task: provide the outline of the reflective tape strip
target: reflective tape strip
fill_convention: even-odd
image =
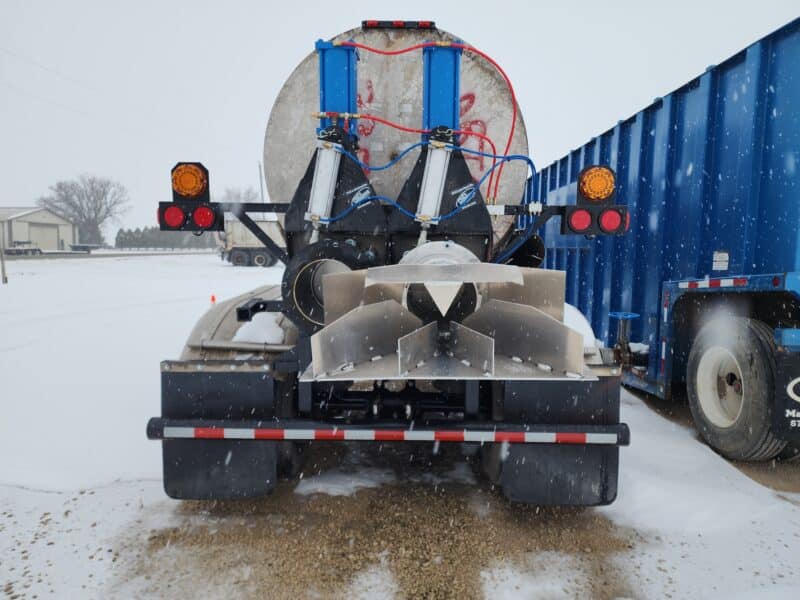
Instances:
[[[443,431],[434,431],[434,438],[436,441],[455,442],[463,442],[465,437],[464,435],[464,431],[454,431],[447,430]]]
[[[403,441],[435,441],[435,431],[423,431],[409,430],[404,432]]]
[[[350,430],[345,430],[345,440],[370,441],[374,441],[376,432],[373,430],[363,430],[354,429]]]
[[[314,440],[314,430],[308,429],[285,429],[284,432],[284,439],[291,440],[291,439],[300,440]]]
[[[255,439],[255,429],[224,428],[224,439]]]
[[[194,428],[182,427],[164,427],[163,434],[163,438],[172,438],[177,439],[186,438],[190,439],[195,438],[195,433]]]
[[[549,432],[526,432],[524,435],[524,442],[529,443],[556,443],[557,434]]]
[[[732,287],[740,287],[748,285],[748,278],[723,278],[721,279],[710,279],[695,281],[682,281],[678,283],[680,289],[708,289]]]
[[[586,433],[586,444],[617,444],[617,435],[612,433]]]
[[[260,428],[254,430],[254,439],[267,440],[281,440],[285,439],[285,431],[282,429]]]
[[[464,437],[464,442],[491,443],[495,441],[495,432],[487,431],[469,431],[465,430],[463,433]]]
[[[198,439],[261,440],[376,441],[498,443],[585,444],[619,444],[617,433],[551,432],[466,430],[400,430],[350,429],[333,428],[327,429],[255,428],[190,427],[164,426],[162,439]]]
[[[559,444],[586,444],[587,438],[587,434],[583,433],[568,433],[563,432],[555,434],[555,442]]]

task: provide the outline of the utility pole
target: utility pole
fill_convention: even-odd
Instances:
[[[7,284],[8,280],[6,272],[5,261],[5,237],[6,221],[2,221],[0,224],[0,283]]]

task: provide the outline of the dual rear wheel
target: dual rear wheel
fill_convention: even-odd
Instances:
[[[266,267],[273,266],[277,260],[265,251],[248,252],[244,250],[237,249],[232,251],[230,255],[230,262],[235,266],[248,266],[252,264],[253,266]]]
[[[687,390],[690,408],[695,422],[702,436],[710,446],[726,457],[735,460],[757,461],[771,459],[783,451],[786,443],[776,438],[772,430],[772,410],[774,402],[775,347],[772,330],[764,323],[754,319],[734,317],[723,317],[711,321],[701,329],[694,341],[689,355],[687,371]]]

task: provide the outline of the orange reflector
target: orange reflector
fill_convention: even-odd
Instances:
[[[605,200],[613,194],[615,185],[615,177],[613,171],[605,167],[594,166],[587,169],[581,174],[579,184],[582,195],[590,200],[599,201]]]
[[[196,197],[203,193],[206,189],[208,184],[206,173],[198,166],[194,164],[181,164],[172,171],[172,186],[174,191],[180,195],[186,197]]]

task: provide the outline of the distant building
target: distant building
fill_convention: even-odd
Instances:
[[[77,226],[48,209],[39,207],[0,207],[0,223],[4,236],[4,240],[6,248],[12,248],[16,246],[29,246],[38,248],[43,251],[69,250],[71,244],[79,243],[78,237]]]

